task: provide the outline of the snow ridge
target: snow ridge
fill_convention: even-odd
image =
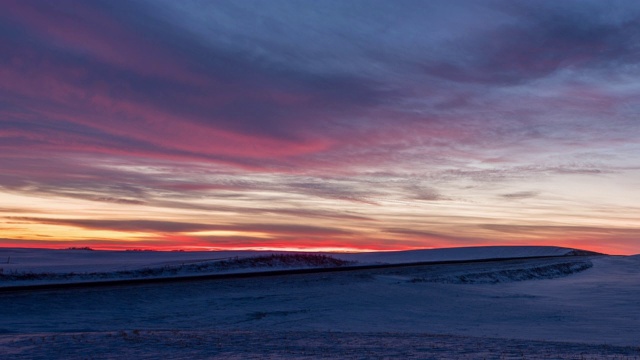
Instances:
[[[493,284],[517,281],[548,279],[560,278],[589,269],[593,266],[592,262],[587,260],[571,261],[525,268],[519,268],[488,271],[451,274],[429,278],[427,277],[416,277],[410,280],[412,282],[430,282],[460,284]]]
[[[107,272],[63,273],[41,272],[27,272],[11,271],[7,273],[0,272],[0,282],[19,281],[87,281],[92,280],[127,279],[174,276],[183,275],[213,273],[226,273],[248,269],[255,270],[270,269],[319,268],[338,267],[355,264],[357,262],[338,259],[326,255],[314,254],[272,254],[244,258],[236,257],[229,259],[188,264],[174,265],[167,265],[159,267]]]

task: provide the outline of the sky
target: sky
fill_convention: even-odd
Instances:
[[[0,247],[90,247],[98,249],[269,249],[359,251],[495,245],[556,245],[619,254],[640,254],[640,1],[463,1],[359,0],[181,1],[165,0],[67,1],[0,0]]]

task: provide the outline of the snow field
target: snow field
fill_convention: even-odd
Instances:
[[[531,359],[640,359],[640,305],[640,256],[559,256],[548,258],[526,259],[463,264],[425,265],[331,273],[285,275],[257,278],[197,281],[178,283],[5,293],[0,293],[0,354],[9,355],[11,359],[105,359],[114,357],[183,359],[190,358],[310,358]]]

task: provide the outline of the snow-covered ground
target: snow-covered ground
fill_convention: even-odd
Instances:
[[[638,348],[616,346],[475,337],[413,333],[287,331],[281,332],[257,331],[176,330],[164,331],[129,330],[125,331],[61,333],[48,333],[0,337],[0,351],[10,359],[228,359],[232,360],[261,359],[457,359],[465,360],[490,359],[564,359],[585,360],[608,359],[613,360],[638,359]]]
[[[640,359],[640,256],[560,256],[552,258],[511,260],[498,262],[417,266],[332,273],[287,275],[257,278],[197,281],[192,282],[26,292],[0,293],[0,353],[14,358],[211,358],[396,358],[615,359]],[[487,253],[508,250],[502,247],[483,249]],[[362,254],[372,257],[362,261],[377,262],[373,254]]]
[[[514,246],[495,246],[388,252],[307,254],[290,252],[260,251],[161,252],[151,251],[97,251],[76,249],[72,250],[28,249],[0,249],[0,287],[7,286],[96,281],[158,277],[166,277],[264,271],[287,269],[357,265],[410,263],[416,262],[546,256],[564,256],[574,250],[558,247]],[[318,261],[317,256],[324,256],[343,261]],[[274,255],[288,255],[288,259],[279,258]],[[260,261],[248,261],[255,258]]]

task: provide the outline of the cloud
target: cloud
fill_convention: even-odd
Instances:
[[[131,219],[123,220],[62,219],[23,217],[5,217],[13,222],[17,221],[21,223],[36,223],[71,226],[88,229],[101,230],[110,230],[128,232],[176,233],[182,233],[212,231],[260,232],[264,233],[273,234],[314,235],[328,236],[333,235],[346,235],[352,232],[339,229],[306,225],[292,224],[257,224],[253,223],[241,224],[229,224],[223,225],[200,223],[194,223],[167,221]]]
[[[469,237],[444,234],[436,232],[401,228],[387,228],[382,231],[386,233],[401,235],[406,236],[413,238],[435,240],[445,243],[452,243],[464,245],[464,244],[475,243],[486,241],[486,239],[478,238],[471,238]]]
[[[443,62],[426,65],[425,69],[432,75],[458,82],[473,82],[502,85],[516,84],[546,77],[563,68],[592,69],[610,68],[638,62],[638,50],[636,46],[640,8],[629,3],[618,3],[612,6],[593,2],[587,3],[566,2],[562,4],[554,4],[547,2],[532,4],[521,2],[500,2],[497,7],[516,20],[492,29],[482,37],[472,37],[461,47],[462,51],[461,55],[470,60],[466,62]],[[599,16],[603,12],[608,12],[611,16]]]
[[[323,236],[344,240],[361,230],[367,241],[384,241],[371,235],[382,228],[399,229],[412,221],[442,212],[451,228],[474,225],[483,212],[519,223],[517,216],[498,209],[511,206],[499,199],[526,199],[534,207],[548,206],[589,219],[604,201],[588,194],[599,194],[623,207],[629,199],[619,192],[633,193],[637,166],[628,154],[637,152],[638,78],[640,6],[632,1],[541,1],[532,3],[516,1],[334,1],[240,1],[101,1],[83,2],[62,0],[54,3],[3,1],[0,10],[0,197],[12,199],[16,215],[58,216],[54,203],[95,207],[105,211],[106,223],[79,223],[72,225],[175,232],[206,225],[194,220],[234,216],[228,231],[257,231],[253,223],[290,242]],[[570,205],[551,196],[540,199],[532,188],[551,195],[571,193],[575,180],[595,179],[623,184],[618,188],[594,185]],[[140,211],[173,214],[172,221],[150,217],[141,221]],[[111,222],[113,212],[131,220],[130,224]],[[319,229],[291,227],[299,223]],[[286,224],[272,229],[269,222]]]
[[[626,235],[637,234],[640,232],[640,228],[629,227],[625,228],[600,227],[596,226],[566,225],[517,225],[495,224],[482,224],[481,227],[487,229],[496,231],[516,234],[519,233],[552,233],[557,234],[561,233],[570,234],[594,234],[592,235],[613,234]]]
[[[508,199],[516,199],[514,200],[532,198],[538,196],[540,192],[534,191],[519,191],[521,192],[508,193],[499,195],[503,198]]]
[[[580,12],[571,6],[525,5],[461,3],[456,5],[409,3],[405,7],[376,2],[348,17],[354,6],[332,2],[321,7],[277,1],[268,7],[249,2],[241,5],[220,2],[213,13],[205,11],[199,3],[149,2],[127,3],[97,2],[82,4],[62,2],[58,6],[8,1],[6,14],[13,14],[3,33],[11,59],[0,62],[6,86],[1,90],[10,103],[0,111],[5,123],[5,149],[25,146],[42,153],[71,152],[181,161],[203,161],[261,171],[292,171],[351,167],[355,165],[391,166],[428,157],[442,161],[480,155],[493,147],[511,146],[520,139],[547,138],[566,132],[569,137],[576,136],[572,128],[561,128],[559,124],[517,119],[531,111],[517,108],[518,102],[491,98],[507,81],[517,83],[551,75],[558,67],[546,58],[564,57],[574,47],[587,51],[622,53],[631,60],[636,55],[628,26],[633,26],[634,12],[618,12],[610,19],[600,20],[597,5]],[[487,76],[485,87],[467,86],[464,78],[451,85],[433,78]],[[434,26],[467,19],[451,36]],[[488,109],[498,116],[487,119],[479,113]],[[336,15],[331,22],[317,21],[328,13]],[[416,67],[436,69],[425,74],[416,73]],[[385,36],[387,28],[396,28],[399,34]],[[264,26],[251,21],[257,16],[264,18]],[[551,48],[537,49],[538,44],[553,44]],[[508,120],[495,119],[509,113]],[[311,41],[320,34],[322,41]]]

